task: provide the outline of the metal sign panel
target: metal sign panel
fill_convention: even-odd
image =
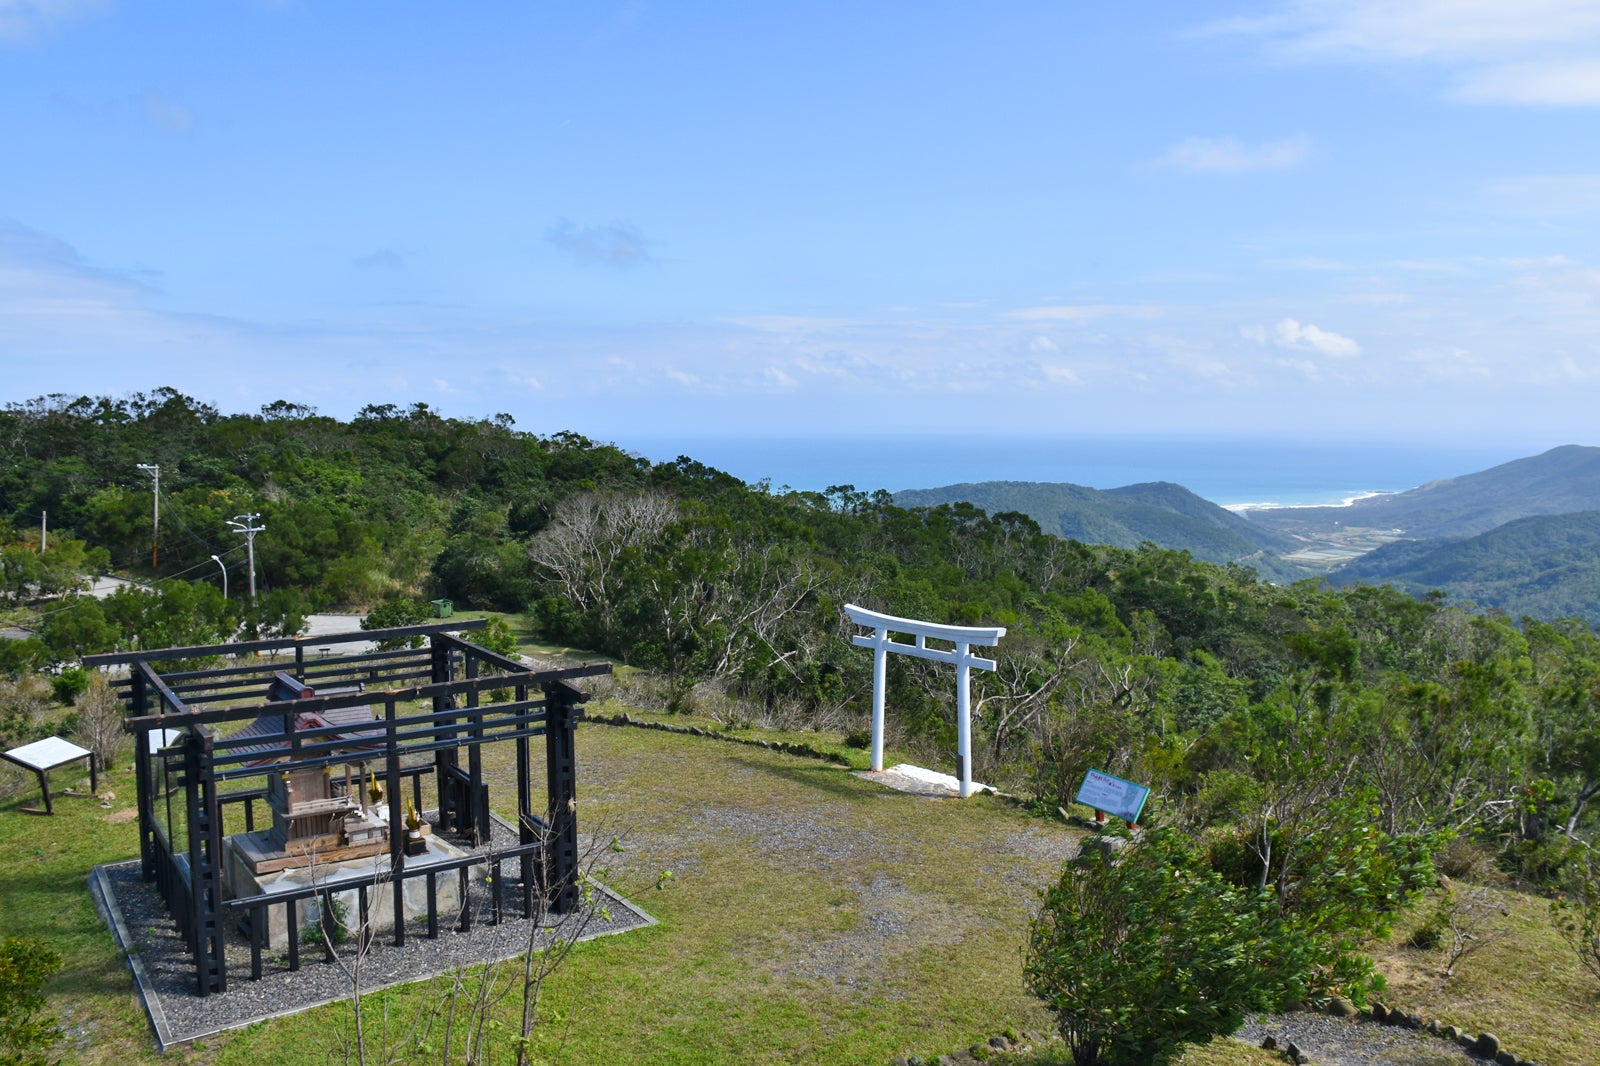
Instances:
[[[1123,819],[1136,824],[1150,792],[1148,787],[1124,780],[1097,770],[1089,770],[1076,797],[1076,802]]]

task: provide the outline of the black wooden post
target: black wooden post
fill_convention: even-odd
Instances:
[[[549,886],[551,911],[563,915],[576,907],[579,898],[578,867],[575,735],[577,723],[582,713],[583,693],[568,681],[556,681],[545,686],[547,709],[546,741],[549,803],[547,861],[550,871]]]
[[[148,730],[138,729],[135,736],[136,760],[136,784],[138,799],[138,821],[140,841],[142,879],[147,882],[154,880],[156,875],[156,859],[154,813],[151,807],[154,795],[150,772],[150,747]],[[131,717],[140,718],[146,714],[148,699],[141,664],[135,663],[130,673],[130,691]]]
[[[407,830],[401,806],[400,758],[396,724],[397,710],[393,696],[385,699],[385,726],[386,776],[389,804],[389,845],[390,857],[389,872],[395,946],[405,946],[405,904],[403,887],[405,840]]]
[[[483,725],[479,694],[475,689],[468,692],[466,698],[470,724],[468,753],[470,786],[469,791],[469,836],[475,846],[485,846],[492,838],[492,827],[489,818],[487,802],[480,802],[480,797],[486,798],[487,791],[483,779],[482,755]],[[479,660],[468,651],[466,656],[465,675],[469,681],[479,676]]]
[[[530,740],[526,735],[516,739],[519,844],[525,848],[536,841],[532,793]],[[524,918],[534,917],[532,896],[534,891],[533,878],[534,855],[525,850],[520,858],[519,867]],[[520,704],[528,699],[528,686],[520,685],[515,688],[515,698]]]
[[[460,831],[461,827],[457,812],[455,770],[458,763],[458,753],[454,747],[441,747],[435,754],[436,790],[439,802],[439,827],[441,831],[453,830]],[[450,646],[436,635],[430,638],[430,680],[434,685],[452,681],[452,664]],[[451,696],[437,693],[433,698],[433,713],[439,715],[453,708]],[[441,725],[453,720],[439,719],[436,724]]]
[[[213,737],[202,725],[189,729],[185,743],[185,790],[188,821],[189,883],[190,913],[198,992],[202,997],[226,990],[226,963],[223,941],[221,863],[221,815],[212,763]]]
[[[142,879],[147,882],[155,879],[155,858],[153,812],[149,809],[153,796],[150,773],[150,735],[148,730],[140,729],[135,732],[136,785],[138,804],[138,822],[140,842]]]

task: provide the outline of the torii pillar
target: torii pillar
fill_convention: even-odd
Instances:
[[[957,763],[960,797],[965,798],[972,794],[972,777],[969,669],[996,670],[995,660],[971,655],[971,646],[994,647],[1007,631],[1004,627],[964,627],[911,620],[876,612],[848,603],[844,609],[853,623],[873,630],[872,635],[854,635],[853,645],[872,649],[874,653],[871,767],[876,773],[883,770],[886,659],[890,651],[922,658],[951,663],[957,667],[958,750]],[[927,647],[926,641],[929,637],[954,644],[952,649]],[[913,636],[916,643],[901,643],[890,638],[895,633]]]

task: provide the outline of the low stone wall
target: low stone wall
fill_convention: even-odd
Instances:
[[[581,721],[614,726],[632,727],[700,737],[749,746],[832,762],[841,762],[840,756],[803,743],[764,740],[734,736],[729,734],[694,726],[677,726],[666,723],[636,719],[625,712],[613,715],[587,713]]]

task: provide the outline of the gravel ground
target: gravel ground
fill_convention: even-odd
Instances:
[[[1368,1020],[1344,1019],[1314,1012],[1295,1012],[1248,1021],[1234,1035],[1235,1039],[1258,1046],[1265,1037],[1272,1036],[1281,1049],[1293,1041],[1317,1066],[1479,1066],[1485,1061],[1450,1041],[1419,1030],[1381,1024]]]
[[[289,972],[286,954],[267,955],[263,980],[251,982],[249,941],[230,928],[225,950],[228,963],[228,991],[202,998],[195,992],[192,960],[153,883],[142,882],[138,859],[96,868],[91,890],[132,967],[161,1049],[220,1031],[350,998],[353,982],[341,965],[324,963],[321,947],[303,950],[299,972]],[[474,881],[468,902],[477,918],[468,932],[458,932],[441,916],[439,938],[429,941],[425,929],[409,931],[406,946],[397,949],[385,934],[377,938],[362,961],[363,991],[447,975],[459,969],[512,959],[527,951],[531,931],[527,920],[516,916],[518,892],[507,888],[505,921],[498,925],[489,924],[489,899],[481,881]],[[597,893],[610,918],[595,912],[584,924],[576,915],[537,930],[534,943],[543,944],[553,937],[592,939],[655,923],[653,919],[606,888]],[[496,818],[495,843],[506,847],[515,842],[514,832]],[[514,864],[507,864],[503,876],[516,877]]]

